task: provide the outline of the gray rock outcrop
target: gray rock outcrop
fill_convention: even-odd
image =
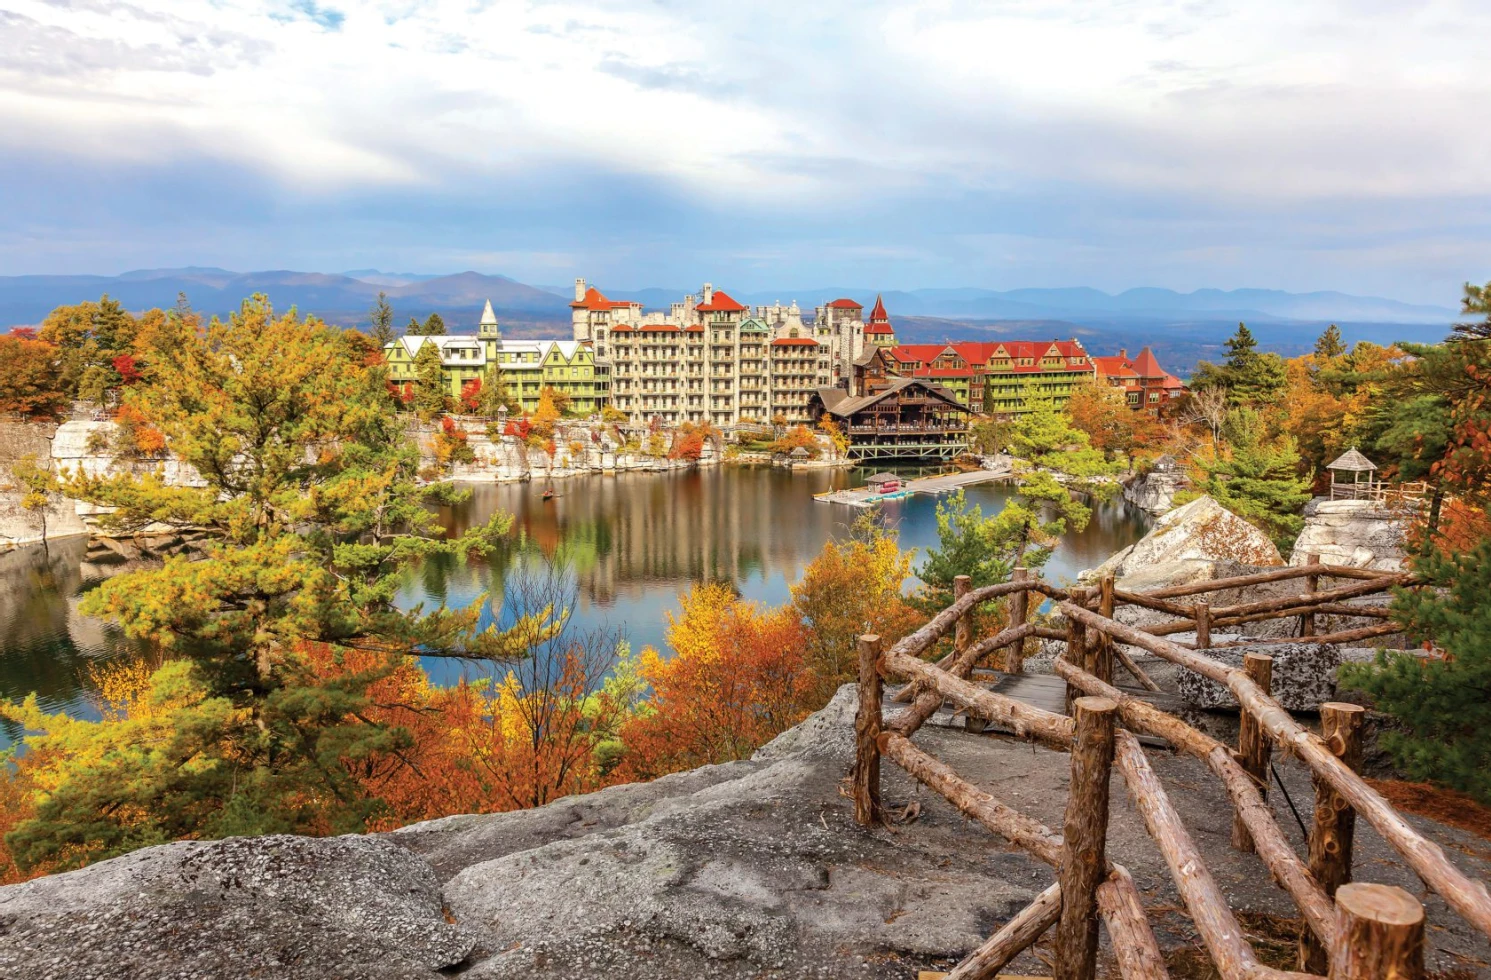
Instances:
[[[1389,505],[1368,500],[1332,500],[1328,498],[1317,498],[1307,504],[1304,512],[1305,524],[1293,547],[1289,561],[1290,565],[1303,565],[1310,554],[1319,555],[1322,563],[1378,570],[1399,571],[1404,568],[1406,531],[1417,510],[1408,504]]]
[[[1342,659],[1339,651],[1331,644],[1300,643],[1259,645],[1256,649],[1244,646],[1207,650],[1206,654],[1213,659],[1240,669],[1247,653],[1253,652],[1265,654],[1273,658],[1270,694],[1287,710],[1303,712],[1315,712],[1321,703],[1332,699],[1336,691],[1335,676]],[[1226,688],[1191,671],[1177,672],[1177,693],[1194,706],[1206,709],[1238,709],[1238,703]]]
[[[1136,476],[1124,484],[1122,495],[1126,502],[1154,516],[1161,516],[1174,508],[1174,496],[1188,484],[1185,474],[1177,469],[1152,470]]]
[[[1095,579],[1107,574],[1122,578],[1150,566],[1163,564],[1196,563],[1195,575],[1210,579],[1209,567],[1219,562],[1232,562],[1260,566],[1282,565],[1283,561],[1276,547],[1265,533],[1224,508],[1211,497],[1203,496],[1161,516],[1144,538],[1119,552],[1083,577]]]

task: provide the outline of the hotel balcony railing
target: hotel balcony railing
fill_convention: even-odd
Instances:
[[[878,425],[850,425],[847,430],[851,434],[882,434],[889,435],[915,433],[945,433],[966,431],[966,425],[961,423],[948,422],[942,423],[898,424]]]

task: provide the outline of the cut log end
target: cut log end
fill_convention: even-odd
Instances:
[[[1425,919],[1424,909],[1420,902],[1402,888],[1372,883],[1353,883],[1344,885],[1337,891],[1336,898],[1337,905],[1348,914],[1360,919],[1395,928],[1408,928],[1421,925]]]

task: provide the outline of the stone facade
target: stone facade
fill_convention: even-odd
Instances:
[[[708,423],[721,428],[780,420],[792,424],[808,422],[808,399],[817,387],[847,386],[866,340],[862,305],[842,298],[817,308],[809,324],[796,304],[747,307],[706,282],[699,293],[672,304],[669,310],[644,313],[640,303],[611,300],[579,278],[571,306],[574,341],[593,349],[596,363],[609,377],[609,406],[625,413],[634,424]]]

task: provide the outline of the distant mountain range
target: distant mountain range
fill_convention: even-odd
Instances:
[[[1079,336],[1095,354],[1152,344],[1171,369],[1186,373],[1197,359],[1216,359],[1223,339],[1239,321],[1246,321],[1264,346],[1289,354],[1308,348],[1325,323],[1339,323],[1348,341],[1440,340],[1456,317],[1455,309],[1333,292],[1294,293],[1260,289],[1176,291],[1145,287],[1113,295],[1086,287],[998,291],[975,288],[946,288],[883,292],[885,301],[902,340],[932,342],[951,338]],[[133,310],[172,306],[180,293],[201,313],[225,314],[254,292],[266,292],[279,308],[294,306],[339,325],[363,325],[379,291],[386,292],[399,324],[439,311],[451,330],[474,330],[484,303],[489,298],[506,328],[518,336],[568,336],[572,287],[531,286],[503,276],[466,272],[450,275],[387,273],[370,268],[332,274],[289,271],[236,272],[211,266],[131,271],[117,276],[0,276],[0,329],[38,323],[56,306],[96,299],[105,292]],[[735,299],[751,305],[795,301],[806,310],[846,295],[870,307],[877,292],[867,288],[831,288],[771,293],[735,291],[720,283]],[[611,289],[597,283],[611,299],[641,302],[648,309],[664,308],[684,295],[687,289]]]

